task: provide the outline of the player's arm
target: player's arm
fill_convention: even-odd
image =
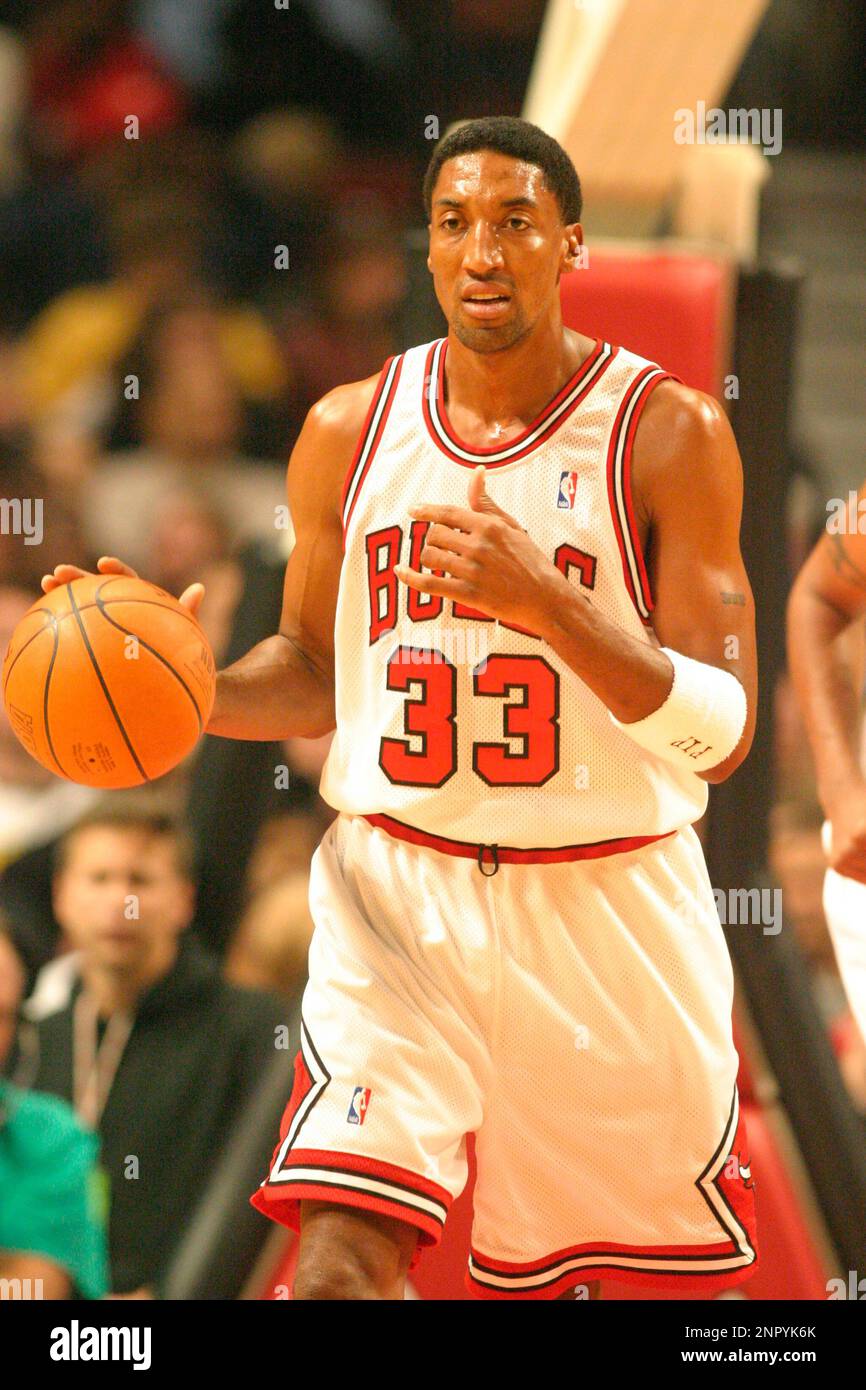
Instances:
[[[788,663],[814,756],[818,795],[833,832],[830,862],[840,872],[866,883],[866,785],[858,759],[859,700],[853,673],[843,651],[844,637],[866,614],[866,536],[855,529],[849,534],[825,532],[799,572],[789,597],[787,615]],[[859,494],[866,500],[866,483]]]
[[[634,505],[643,509],[649,535],[647,562],[654,602],[653,627],[663,646],[732,675],[741,684],[747,698],[745,723],[737,746],[724,761],[700,775],[713,784],[725,780],[747,756],[753,739],[757,714],[758,680],[754,601],[740,547],[743,488],[742,464],[733,431],[722,407],[711,396],[672,382],[662,382],[653,392],[636,433],[633,460]]]
[[[291,456],[287,478],[288,503],[296,540],[288,562],[279,630],[217,676],[215,703],[206,732],[237,739],[262,740],[323,736],[335,727],[333,633],[342,556],[341,491],[377,382],[378,376],[333,389],[310,410]],[[44,593],[84,575],[86,570],[62,563],[41,579]],[[97,564],[99,573],[135,575],[135,571],[115,557],[102,557]],[[192,584],[179,600],[195,614],[205,593],[202,584]]]
[[[290,459],[287,478],[288,503],[296,540],[287,565],[279,630],[217,676],[216,700],[206,732],[226,737],[249,739],[280,739],[292,736],[318,738],[335,728],[334,687],[334,625],[342,556],[341,491],[378,378],[374,378],[339,387],[324,397],[310,410]]]
[[[757,669],[753,599],[738,543],[742,501],[742,468],[733,434],[721,407],[708,395],[665,381],[653,390],[637,429],[633,453],[632,490],[641,529],[648,534],[648,572],[655,603],[653,625],[662,647],[704,666],[679,665],[677,671],[666,652],[630,636],[591,607],[575,589],[567,602],[559,601],[543,635],[600,698],[627,732],[630,723],[650,731],[645,747],[656,746],[663,757],[681,732],[683,752],[703,746],[690,740],[704,738],[711,749],[693,770],[711,784],[725,780],[747,756],[754,732],[757,696]],[[711,746],[723,747],[732,727],[742,732],[717,763]]]

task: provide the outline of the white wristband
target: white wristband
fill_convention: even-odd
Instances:
[[[676,765],[698,772],[710,769],[723,762],[737,748],[748,716],[746,694],[740,681],[731,673],[663,647],[674,668],[673,685],[664,703],[649,715],[635,722],[623,723],[610,713],[613,724],[648,751]]]

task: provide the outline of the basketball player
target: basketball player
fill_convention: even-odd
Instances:
[[[838,641],[866,617],[866,526],[860,531],[860,515],[866,512],[866,482],[852,507],[828,526],[796,578],[788,603],[788,654],[791,676],[800,702],[815,761],[818,794],[826,817],[823,839],[828,864],[823,893],[826,920],[850,1006],[863,1037],[866,1041],[866,783],[860,751],[860,703],[852,672]]]
[[[297,541],[287,569],[282,629],[221,675],[210,733],[241,739],[335,733],[320,791],[339,812],[312,859],[310,901],[315,924],[294,1086],[268,1176],[252,1200],[262,1212],[301,1231],[295,1299],[398,1299],[423,1248],[435,1243],[467,1176],[466,1135],[475,1133],[478,1171],[468,1289],[480,1298],[557,1299],[607,1277],[701,1293],[740,1283],[756,1264],[753,1203],[731,1038],[732,970],[693,821],[706,809],[708,782],[722,782],[746,756],[753,734],[756,682],[752,600],[738,546],[742,467],[722,409],[630,351],[563,328],[558,282],[579,264],[582,240],[579,178],[562,147],[536,127],[513,117],[468,121],[436,145],[425,180],[430,269],[449,333],[390,358],[376,377],[334,389],[311,410],[289,464],[288,495]]]

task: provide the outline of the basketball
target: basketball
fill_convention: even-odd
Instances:
[[[170,594],[141,579],[122,576],[86,575],[38,599],[15,628],[4,661],[2,678],[5,709],[17,738],[35,759],[59,777],[99,788],[127,788],[154,780],[175,767],[194,748],[210,716],[215,690],[215,665],[208,640],[195,617]]]

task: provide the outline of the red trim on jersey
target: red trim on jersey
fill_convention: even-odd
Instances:
[[[393,403],[403,364],[403,355],[397,356],[397,364],[375,435],[370,444],[370,448],[347,514],[346,503],[357,468],[365,447],[376,410],[384,389],[386,378],[396,355],[391,355],[383,365],[343,486],[341,496],[341,513],[343,517],[342,536],[344,552],[346,535],[357,500],[382,436]]]
[[[607,459],[608,499],[627,589],[632,602],[643,622],[648,621],[641,613],[631,573],[622,530],[622,524],[615,489],[615,461],[622,434],[622,421],[630,402],[638,398],[631,416],[624,445],[621,467],[622,489],[626,512],[626,520],[637,567],[642,601],[648,612],[652,613],[654,605],[634,509],[631,485],[632,450],[637,426],[647,401],[656,385],[665,380],[681,381],[672,373],[659,373],[653,365],[649,365],[638,374],[627,389],[619,405],[610,438]]]
[[[439,449],[455,462],[465,467],[473,467],[480,462],[491,468],[504,466],[528,455],[553,435],[602,378],[619,351],[618,347],[611,347],[601,339],[597,339],[595,346],[575,373],[547,404],[533,422],[519,435],[503,444],[476,448],[465,443],[456,433],[447,417],[444,400],[445,364],[448,342],[446,337],[431,344],[425,365],[422,395],[422,413],[430,437]],[[493,455],[517,446],[537,429],[558,406],[590,372],[607,345],[610,349],[610,355],[599,371],[561,415],[530,444],[500,460],[492,459]],[[452,444],[471,456],[468,460],[453,452],[435,430],[432,420],[429,403],[433,356],[440,340],[443,345],[435,384],[438,416],[443,431]]]
[[[451,1194],[436,1183],[409,1170],[354,1153],[305,1149],[289,1151],[283,1166],[319,1170],[317,1180],[266,1182],[250,1198],[251,1204],[265,1216],[295,1231],[300,1231],[300,1201],[319,1200],[338,1205],[367,1210],[402,1221],[418,1230],[420,1240],[409,1268],[415,1268],[423,1248],[435,1246],[440,1241],[445,1220],[398,1200],[375,1193],[340,1185],[340,1171],[366,1176],[407,1189],[407,1197],[413,1193],[442,1203],[447,1213],[452,1203]]]
[[[618,1283],[678,1291],[713,1294],[727,1288],[739,1286],[757,1272],[760,1261],[757,1252],[753,1261],[738,1268],[706,1273],[670,1272],[622,1268],[616,1262],[617,1254],[651,1259],[666,1255],[674,1255],[709,1258],[739,1253],[731,1241],[716,1245],[636,1247],[610,1243],[601,1249],[592,1243],[553,1253],[547,1259],[521,1264],[497,1261],[472,1249],[473,1261],[494,1271],[532,1274],[537,1268],[584,1253],[599,1254],[597,1263],[565,1272],[543,1287],[516,1286],[512,1288],[489,1285],[474,1277],[471,1267],[467,1267],[464,1278],[465,1286],[474,1297],[487,1300],[507,1299],[534,1300],[549,1300],[578,1285],[605,1279]]]
[[[578,845],[526,849],[496,845],[496,856],[499,863],[555,863],[597,858],[630,851],[661,840],[678,832],[674,830],[660,834],[614,839]],[[397,838],[459,857],[478,859],[481,852],[493,846],[452,839],[426,832],[381,813],[367,814],[363,818]]]

